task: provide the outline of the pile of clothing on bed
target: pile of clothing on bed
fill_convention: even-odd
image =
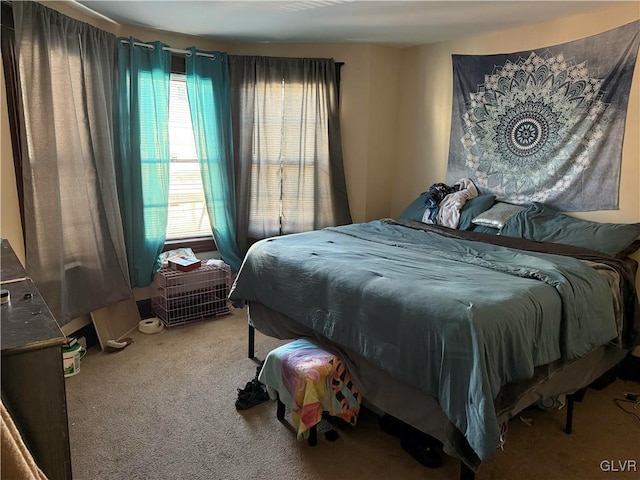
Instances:
[[[434,183],[427,191],[423,192],[404,209],[398,218],[415,221],[425,224],[436,225],[459,230],[475,231],[481,233],[498,234],[500,228],[509,217],[524,209],[526,207],[498,201],[494,194],[480,191],[470,178],[463,178],[451,186],[444,183]]]
[[[456,182],[453,186],[449,186],[444,183],[436,183],[430,186],[428,191],[423,193],[426,208],[422,217],[421,222],[429,224],[437,224],[452,228],[457,228],[459,223],[461,210],[467,201],[480,195],[475,185],[470,178],[464,178]]]

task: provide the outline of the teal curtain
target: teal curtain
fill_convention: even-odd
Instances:
[[[165,243],[168,210],[170,150],[168,133],[171,54],[161,42],[153,42],[145,46],[133,38],[118,40],[118,92],[119,144],[118,187],[130,276],[132,287],[143,287],[152,283],[153,277],[159,266],[157,259]]]
[[[186,67],[187,89],[197,152],[209,218],[215,243],[222,258],[235,272],[240,268],[241,260],[236,240],[236,231],[235,182],[234,178],[229,76],[227,54],[219,52],[209,52],[205,55],[198,55],[195,47],[191,47],[186,58]]]

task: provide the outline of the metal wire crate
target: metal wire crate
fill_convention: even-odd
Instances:
[[[191,322],[230,313],[228,298],[230,286],[231,271],[228,265],[224,264],[221,266],[215,265],[204,265],[190,272],[183,272],[165,268],[161,269],[156,275],[154,281],[157,291],[152,300],[152,307],[155,314],[168,327],[185,324]]]

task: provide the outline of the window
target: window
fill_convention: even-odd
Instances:
[[[329,144],[325,117],[318,114],[323,107],[315,92],[316,85],[311,86],[296,82],[277,81],[267,85],[260,100],[264,106],[259,120],[254,127],[254,155],[252,159],[249,235],[255,238],[261,238],[272,235],[309,231],[318,227],[319,210],[331,202],[328,175],[326,166],[329,162]]]
[[[172,73],[170,81],[169,124],[169,137],[171,161],[170,166],[169,205],[166,237],[168,241],[179,239],[199,237],[211,237],[212,233],[206,207],[205,199],[197,157],[186,86],[186,79],[184,75]]]
[[[236,236],[240,250],[244,251],[257,240],[277,235],[307,231],[351,222],[342,161],[337,84],[339,79],[335,62],[331,59],[229,56],[234,124],[236,167],[236,190],[238,227]]]

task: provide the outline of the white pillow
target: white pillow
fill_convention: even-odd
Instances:
[[[525,209],[525,207],[501,202],[496,202],[491,208],[483,212],[472,220],[472,224],[488,227],[500,229],[503,227],[507,219],[519,212]]]

